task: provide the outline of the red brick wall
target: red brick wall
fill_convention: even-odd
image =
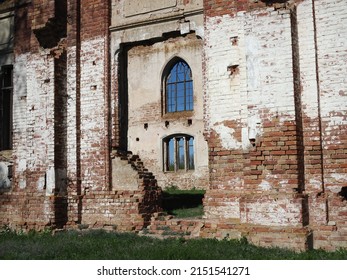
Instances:
[[[242,222],[274,226],[299,226],[303,224],[302,205],[304,197],[294,195],[299,192],[300,168],[300,161],[298,144],[301,132],[295,115],[300,105],[295,99],[295,85],[296,74],[293,65],[293,49],[294,35],[290,11],[284,8],[278,9],[274,7],[256,11],[244,1],[237,4],[229,3],[235,12],[243,9],[244,13],[238,14],[218,8],[225,7],[224,3],[214,2],[210,9],[206,7],[206,77],[207,81],[206,116],[210,161],[210,190],[206,195],[204,204],[207,218],[219,218],[223,219],[240,218]],[[228,73],[228,69],[235,64],[239,70],[233,74]],[[251,129],[258,130],[257,136],[251,136]],[[252,148],[251,138],[256,138]],[[286,209],[298,209],[292,212]]]
[[[69,184],[69,196],[80,195],[92,188],[97,189],[108,189],[108,111],[108,41],[109,9],[108,4],[103,1],[84,1],[82,5],[79,1],[68,1],[66,5],[64,1],[31,1],[27,5],[15,7],[16,15],[15,51],[16,55],[15,79],[21,83],[16,83],[14,92],[20,97],[14,99],[15,106],[14,127],[14,173],[13,188],[9,193],[1,194],[0,200],[4,215],[1,220],[2,225],[8,223],[14,226],[31,227],[54,224],[58,219],[61,225],[67,218],[66,184]],[[69,205],[70,209],[77,208],[80,212],[76,215],[69,215],[70,221],[78,221],[78,214],[81,216],[81,204]],[[66,41],[62,40],[61,35],[66,36]]]
[[[259,3],[254,3],[254,1],[244,0],[238,1],[240,0],[205,0],[204,3],[204,7],[206,16],[210,17],[228,15],[235,15],[237,12],[242,11],[248,11],[252,9],[261,7],[265,7],[265,4],[260,1],[256,1]]]
[[[206,237],[246,236],[255,244],[284,246],[302,250],[308,247],[334,249],[347,246],[347,202],[346,198],[347,176],[346,68],[347,62],[344,40],[347,36],[345,13],[347,9],[345,1],[294,1],[296,5],[289,6],[278,1],[205,1],[205,51],[204,56],[206,137],[209,147],[210,187],[204,199],[205,215],[204,227],[198,222],[199,236]],[[117,100],[110,96],[109,28],[110,20],[110,7],[108,2],[97,0],[68,0],[65,7],[65,1],[28,1],[15,9],[14,121],[13,151],[14,173],[12,190],[0,193],[0,226],[7,225],[14,228],[39,229],[49,226],[68,226],[109,227],[121,230],[139,230],[148,223],[151,213],[160,210],[160,191],[154,179],[139,181],[139,190],[131,191],[110,191],[110,142],[117,146],[119,130],[111,138],[110,115],[114,113]],[[116,81],[111,91],[117,92]],[[251,135],[256,130],[254,145]],[[47,32],[54,37],[45,37]]]
[[[81,5],[80,39],[81,39],[80,59],[81,67],[80,87],[81,93],[80,105],[81,131],[81,171],[82,183],[85,188],[100,189],[108,189],[109,182],[108,177],[109,146],[108,131],[109,73],[108,31],[109,21],[109,10],[108,3],[101,1],[90,1],[84,1]]]
[[[205,30],[206,34],[205,63],[206,86],[205,99],[206,134],[210,150],[210,189],[207,193],[204,202],[206,218],[219,219],[225,223],[240,223],[248,227],[254,224],[265,225],[269,228],[259,236],[275,243],[276,235],[273,226],[292,227],[299,228],[307,225],[312,232],[312,237],[307,231],[301,240],[305,245],[330,249],[346,245],[344,208],[346,201],[342,194],[346,183],[346,140],[344,136],[346,129],[344,91],[336,85],[345,83],[340,74],[345,72],[345,56],[341,48],[342,44],[329,43],[344,37],[342,29],[336,33],[336,27],[343,21],[340,17],[347,8],[345,2],[331,3],[316,1],[297,1],[293,6],[267,1],[205,1]],[[250,126],[250,117],[256,116],[259,133],[254,148],[247,148],[243,140]],[[240,70],[227,82],[226,70],[235,65]],[[272,21],[267,23],[262,30],[257,28],[271,17]],[[280,70],[276,65],[279,60],[284,67]],[[286,85],[287,91],[279,85],[291,81]],[[290,43],[277,49],[284,42]],[[272,38],[277,38],[276,42],[271,43]],[[282,96],[282,103],[276,96]],[[282,32],[271,35],[276,30]],[[330,17],[336,18],[333,24]],[[276,26],[270,26],[276,21]],[[256,240],[250,235],[250,240]]]
[[[315,129],[316,135],[308,137],[312,142],[318,138],[321,142],[320,150],[316,147],[315,159],[311,156],[313,162],[320,163],[322,167],[319,174],[323,177],[321,187],[323,193],[317,194],[313,197],[313,201],[322,199],[324,196],[326,212],[326,224],[321,224],[314,233],[317,237],[317,242],[333,248],[343,247],[347,247],[347,238],[346,209],[347,205],[346,194],[343,195],[343,187],[346,191],[347,181],[347,140],[346,136],[347,126],[347,121],[346,117],[347,109],[347,100],[346,89],[347,85],[345,77],[347,70],[346,64],[347,58],[342,38],[347,37],[347,31],[341,26],[345,26],[347,22],[344,16],[347,5],[346,1],[337,1],[336,3],[320,1],[313,1],[313,11],[315,18],[314,24],[315,30],[314,36],[315,48],[315,66],[318,87],[318,96],[317,101],[319,105],[318,118],[318,126],[319,130]],[[330,231],[328,227],[323,227],[327,224],[332,227]],[[307,117],[307,121],[311,118],[310,113]],[[311,207],[313,213],[314,211],[314,203]]]

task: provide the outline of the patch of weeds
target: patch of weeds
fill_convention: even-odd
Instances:
[[[4,226],[0,228],[0,234],[6,234],[15,233],[15,231],[11,229],[8,225],[4,225]]]
[[[158,225],[157,230],[169,231],[172,229],[168,226],[159,226]]]
[[[163,190],[163,194],[166,195],[185,195],[183,194],[190,195],[204,195],[206,191],[201,189],[196,189],[195,187],[191,189],[185,190],[178,189],[178,187],[176,186],[170,186]]]
[[[314,250],[298,253],[288,250],[276,248],[264,248],[249,244],[246,238],[235,240],[197,239],[190,239],[186,240],[178,235],[177,238],[168,238],[162,240],[130,233],[107,232],[100,230],[87,230],[83,232],[77,231],[63,231],[58,234],[53,235],[37,233],[32,235],[18,236],[12,232],[6,233],[0,235],[0,259],[19,259],[23,260],[28,259],[44,259],[51,260],[55,259],[66,260],[108,259],[127,260],[186,260],[192,259],[197,260],[272,260],[302,260],[317,259],[322,260],[324,259],[347,260],[347,250],[338,250],[334,252],[328,252],[321,250]]]
[[[78,227],[79,230],[84,230],[89,228],[89,225],[85,224],[79,224]]]
[[[148,228],[143,228],[141,232],[143,234],[149,234],[150,232]]]
[[[249,243],[248,239],[244,236],[239,239],[239,243],[243,245],[248,245]]]
[[[177,232],[173,231],[170,229],[166,230],[161,234],[164,236],[178,237],[183,238],[183,237],[185,234],[181,232]]]
[[[201,218],[203,215],[204,214],[202,205],[199,205],[199,206],[191,208],[188,208],[174,209],[171,211],[173,216],[174,215],[177,218]]]
[[[171,193],[176,191],[179,190],[177,186],[175,185],[169,185],[171,186],[167,186],[164,191],[167,192]]]

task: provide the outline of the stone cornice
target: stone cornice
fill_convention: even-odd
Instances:
[[[203,13],[203,9],[197,9],[199,10],[195,10],[165,17],[152,19],[149,19],[141,21],[133,22],[121,25],[116,26],[112,26],[109,28],[111,32],[114,32],[129,29],[150,25],[178,20],[197,15],[202,15]]]

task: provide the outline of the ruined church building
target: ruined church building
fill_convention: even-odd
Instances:
[[[159,233],[163,226],[191,237],[216,238],[246,238],[252,243],[264,246],[276,246],[300,250],[315,248],[333,250],[347,246],[347,0],[339,0],[89,0],[0,0],[0,228],[19,230],[102,228],[110,230]],[[203,200],[204,216],[200,219],[179,219],[162,214],[162,190],[173,186],[182,189],[202,189],[206,191]]]

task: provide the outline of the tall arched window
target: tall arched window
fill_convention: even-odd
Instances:
[[[166,111],[167,113],[174,112],[189,111],[193,110],[193,86],[192,73],[190,68],[188,64],[184,61],[180,59],[171,67],[169,71],[165,81]]]
[[[186,171],[190,170],[194,170],[194,137],[188,135],[182,134],[177,135],[172,135],[167,137],[163,139],[164,165],[164,171],[171,171],[176,172],[180,170],[184,170]]]

